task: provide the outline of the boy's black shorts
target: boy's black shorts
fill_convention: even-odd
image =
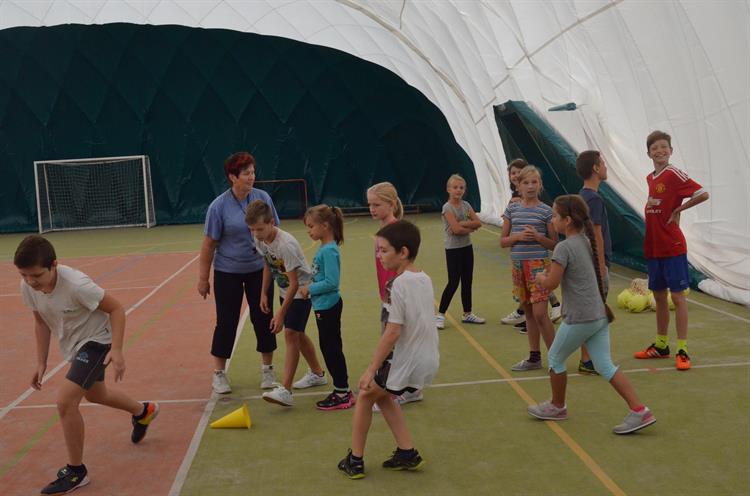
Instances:
[[[310,312],[312,307],[310,299],[294,299],[288,308],[284,320],[284,327],[290,330],[304,333],[309,317]],[[284,298],[280,298],[280,302],[283,306]]]
[[[77,352],[71,363],[70,367],[66,375],[67,379],[83,388],[88,391],[96,382],[104,381],[106,365],[104,363],[105,358],[112,345],[97,343],[99,342],[89,341],[82,346]]]
[[[417,389],[412,387],[407,387],[400,390],[391,390],[386,387],[388,375],[390,371],[392,355],[392,351],[376,372],[374,378],[374,382],[380,387],[393,395],[400,396],[406,392],[413,393],[417,391]]]

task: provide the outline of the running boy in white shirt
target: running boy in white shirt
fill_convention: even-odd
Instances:
[[[434,306],[434,295],[432,283],[428,276],[413,265],[421,242],[418,228],[410,222],[401,220],[382,227],[377,233],[377,254],[384,268],[396,272],[397,276],[387,283],[384,305],[385,330],[381,337],[370,364],[359,380],[359,394],[354,413],[351,450],[338,466],[350,479],[364,478],[364,450],[372,418],[372,406],[377,402],[398,446],[392,456],[381,465],[389,470],[415,470],[425,463],[414,447],[401,407],[392,400],[392,395],[400,395],[407,391],[419,390],[430,384],[439,366],[439,340],[433,316]]]
[[[104,381],[105,368],[111,363],[115,373],[115,382],[122,380],[125,370],[125,363],[122,351],[125,325],[125,313],[121,304],[85,274],[70,267],[58,264],[54,248],[49,241],[39,235],[29,235],[21,242],[14,255],[14,263],[22,277],[21,292],[25,305],[33,310],[37,351],[37,366],[30,383],[33,388],[40,391],[47,365],[51,334],[58,337],[61,351],[70,366],[58,393],[57,405],[68,454],[68,464],[57,472],[57,479],[42,489],[41,494],[66,494],[89,483],[86,467],[83,463],[84,423],[78,407],[82,399],[129,412],[132,416],[131,442],[136,443],[142,440],[150,423],[159,413],[159,404],[151,402],[141,404],[120,391],[107,388]]]

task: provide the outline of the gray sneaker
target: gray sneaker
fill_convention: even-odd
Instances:
[[[277,381],[273,367],[265,369],[262,366],[261,371],[261,389],[271,389],[276,387],[280,385]]]
[[[644,428],[656,422],[656,419],[650,410],[646,407],[643,411],[639,413],[632,411],[630,411],[621,424],[617,425],[613,429],[614,434],[626,434],[634,432]]]
[[[534,362],[524,359],[511,367],[511,371],[528,371],[533,370],[542,369],[542,364],[541,360],[536,362]]]
[[[306,374],[302,378],[297,381],[293,383],[293,389],[304,389],[319,386],[326,385],[328,382],[324,371],[323,375],[319,376],[312,371],[313,370],[308,370]]]
[[[532,406],[528,406],[527,409],[528,413],[534,417],[543,420],[567,420],[567,410],[565,405],[561,408],[554,405],[548,400]]]

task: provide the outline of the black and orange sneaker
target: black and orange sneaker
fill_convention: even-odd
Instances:
[[[345,457],[345,458],[340,461],[338,465],[338,469],[345,473],[350,479],[360,479],[365,477],[364,468],[364,462],[361,460],[357,462],[352,459],[352,452],[350,449]]]
[[[82,465],[82,470],[75,470],[68,465],[58,471],[56,480],[48,484],[40,493],[44,495],[53,495],[66,494],[86,485],[90,482],[87,476],[87,469]]]
[[[690,358],[686,351],[681,349],[677,352],[676,357],[676,366],[677,370],[685,371],[690,369],[691,365]]]
[[[668,346],[664,349],[656,347],[655,343],[653,343],[644,350],[640,351],[634,353],[634,358],[639,359],[664,358],[670,358],[670,351]]]
[[[418,470],[424,463],[424,461],[415,448],[411,453],[400,451],[397,449],[390,458],[383,462],[382,467],[391,470]]]
[[[133,426],[131,437],[131,441],[134,443],[138,443],[143,439],[150,424],[157,416],[159,412],[159,404],[154,402],[144,403],[144,413],[139,416],[133,416],[131,421]]]

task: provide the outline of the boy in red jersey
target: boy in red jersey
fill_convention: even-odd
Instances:
[[[639,359],[658,358],[668,358],[670,354],[668,344],[669,311],[667,290],[671,291],[675,309],[677,340],[676,369],[687,370],[691,367],[687,349],[688,311],[684,292],[689,286],[686,240],[679,226],[680,213],[707,200],[710,196],[698,183],[689,178],[688,174],[670,164],[669,160],[673,151],[670,135],[661,131],[653,131],[647,138],[647,151],[654,164],[654,172],[647,176],[649,195],[645,210],[646,234],[644,244],[644,253],[648,263],[649,288],[653,291],[656,304],[657,334],[655,342],[644,350],[636,352],[634,356]]]

